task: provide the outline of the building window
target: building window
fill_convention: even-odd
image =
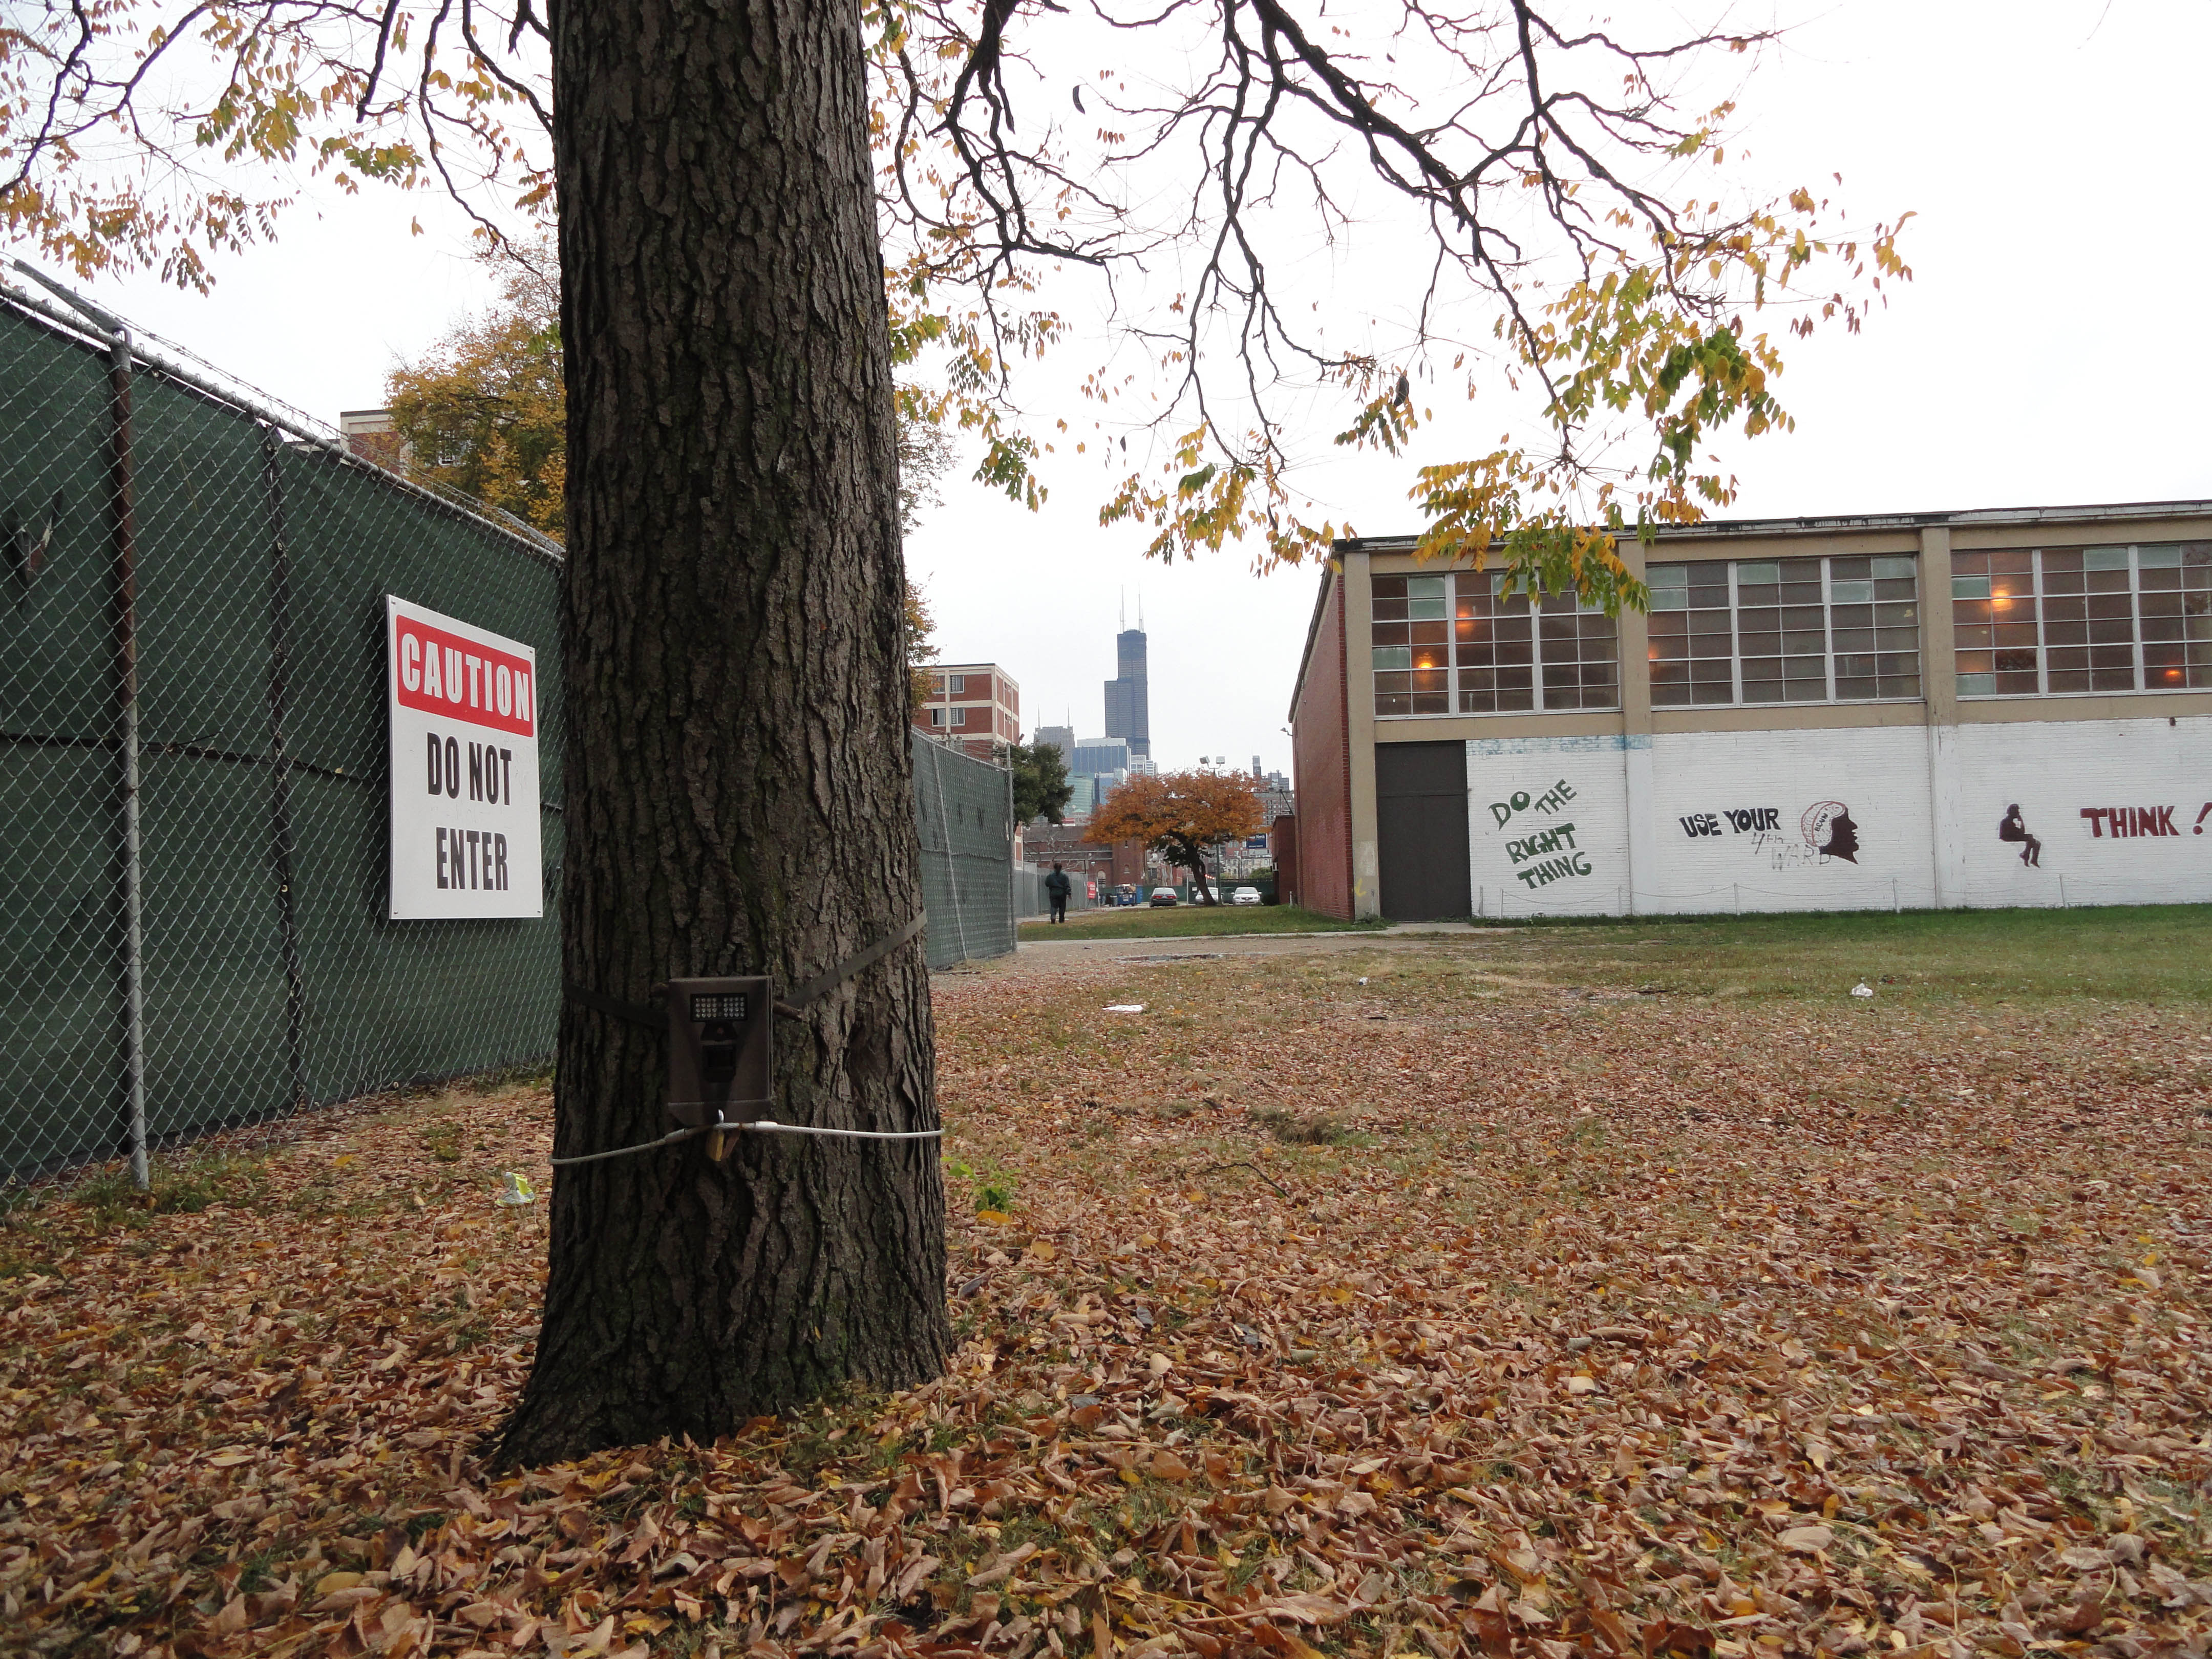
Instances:
[[[2081,548],[1998,550],[1953,553],[1953,587],[1958,692],[1962,696],[2061,695],[2212,688],[2212,543]]]
[[[946,677],[945,696],[962,696],[965,694],[967,677],[965,674],[951,674]]]
[[[1372,646],[1376,715],[1510,713],[1615,708],[1619,702],[1615,620],[1571,594],[1553,595],[1533,608],[1526,594],[1506,595],[1502,572],[1460,572],[1449,574],[1373,577]]]
[[[1646,577],[1651,595],[1650,656],[1653,705],[1665,707],[1917,699],[1921,695],[1916,560],[1910,556],[1804,558],[1652,565]]]

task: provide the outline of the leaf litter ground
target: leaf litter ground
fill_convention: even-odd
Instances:
[[[1176,962],[1020,963],[938,982],[957,1360],[927,1388],[829,1402],[706,1447],[658,1445],[498,1477],[477,1459],[526,1370],[545,1247],[544,1209],[493,1206],[501,1169],[544,1173],[550,1103],[529,1084],[299,1121],[286,1145],[192,1161],[143,1210],[96,1182],[18,1207],[0,1249],[0,1648],[60,1655],[794,1654],[1112,1659],[1158,1656],[1842,1656],[2206,1652],[2212,1609],[2204,1317],[2212,1030],[2200,1001],[1888,990],[1858,1006],[1832,971],[1816,994],[1650,995],[1651,961],[1620,937],[1479,941]],[[1752,970],[1678,940],[1709,988]]]

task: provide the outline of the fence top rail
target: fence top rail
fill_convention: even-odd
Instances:
[[[69,300],[66,305],[33,293],[0,270],[0,304],[84,343],[112,348],[119,342],[112,329],[122,327],[121,343],[142,368],[198,396],[283,432],[337,464],[360,471],[383,485],[415,495],[513,543],[529,556],[558,567],[566,562],[563,545],[519,520],[448,486],[384,467],[355,454],[341,432],[238,376],[216,368],[180,345],[76,296],[67,288],[17,260],[14,269]]]

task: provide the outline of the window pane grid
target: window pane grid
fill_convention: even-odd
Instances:
[[[1500,572],[1461,572],[1437,575],[1378,575],[1371,578],[1371,640],[1376,715],[1538,712],[1618,708],[1620,700],[1615,620],[1569,596],[1553,596],[1533,608],[1525,594],[1505,596]]]
[[[1916,561],[1910,557],[1809,557],[1652,566],[1647,579],[1652,595],[1649,656],[1654,706],[1761,705],[1918,698],[1920,693]]]
[[[2212,543],[2183,543],[2125,546],[2000,550],[1954,553],[1953,599],[1959,694],[1966,697],[2043,696],[2212,689]]]

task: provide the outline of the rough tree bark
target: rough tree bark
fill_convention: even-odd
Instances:
[[[908,922],[920,902],[908,745],[895,433],[885,305],[868,168],[858,13],[836,0],[646,0],[606,8],[567,0],[552,12],[569,443],[564,974],[573,985],[641,1005],[669,976],[769,972],[781,988],[823,972]],[[718,1166],[700,1141],[561,1172],[554,1182],[550,1280],[533,1372],[500,1447],[508,1462],[537,1462],[681,1432],[703,1440],[852,1378],[893,1387],[935,1374],[946,1357],[943,1199],[935,1142],[872,1143],[750,1135]],[[775,1026],[780,1121],[892,1131],[936,1127],[927,974],[917,940]],[[664,1133],[664,1039],[568,1001],[560,1023],[556,1150],[563,1156],[643,1142]]]
[[[1203,850],[1195,843],[1178,839],[1174,843],[1174,851],[1170,856],[1171,864],[1191,871],[1198,896],[1194,902],[1202,905],[1213,905],[1215,900],[1206,876]]]

